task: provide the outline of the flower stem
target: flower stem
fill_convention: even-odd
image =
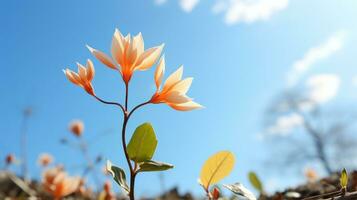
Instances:
[[[151,101],[150,100],[140,104],[135,107],[129,112],[128,109],[128,102],[129,86],[126,82],[125,87],[125,91],[126,89],[125,96],[125,102],[124,107],[119,103],[106,101],[100,98],[95,95],[93,95],[97,100],[105,104],[114,105],[120,107],[123,112],[124,116],[122,127],[122,145],[125,156],[130,172],[130,184],[129,199],[131,200],[135,200],[135,195],[134,191],[135,185],[135,180],[137,173],[136,168],[137,168],[136,164],[134,169],[130,159],[127,151],[126,138],[126,129],[128,121],[130,117],[136,110],[145,105],[151,103]]]
[[[106,101],[102,99],[95,95],[92,96],[97,99],[99,101],[105,104],[114,105],[115,105],[121,108],[121,109],[125,114],[125,109],[124,108],[121,104],[116,102],[112,102]]]
[[[125,156],[127,162],[130,170],[130,185],[129,198],[130,200],[134,200],[135,199],[135,195],[134,191],[135,187],[135,179],[136,173],[134,170],[131,162],[127,151],[126,140],[126,129],[128,121],[130,116],[128,113],[128,101],[129,87],[128,83],[125,83],[125,105],[124,117],[122,129],[122,141],[123,149]]]

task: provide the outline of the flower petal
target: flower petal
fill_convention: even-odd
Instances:
[[[141,71],[149,69],[155,63],[159,57],[161,53],[164,46],[164,44],[160,45],[161,46],[151,48],[142,53],[138,59],[137,63],[136,64],[135,70],[141,70]]]
[[[73,77],[71,72],[73,72],[74,74],[74,72],[68,69],[64,70],[63,71],[65,75],[69,81],[76,85],[78,85],[81,83],[78,81]]]
[[[137,59],[137,51],[134,46],[134,43],[130,40],[129,39],[128,46],[126,49],[125,54],[125,61],[126,67],[130,68],[130,70],[134,70],[132,68],[134,63]]]
[[[124,64],[124,47],[125,43],[124,39],[122,35],[118,29],[116,29],[112,39],[111,53],[113,58],[114,58],[119,65],[123,66]]]
[[[164,101],[168,103],[169,104],[179,104],[186,103],[190,101],[191,101],[193,100],[184,94],[182,94],[178,92],[173,92],[171,93],[165,97]]]
[[[195,109],[203,108],[203,106],[195,102],[191,101],[186,103],[180,104],[167,104],[171,107],[176,110],[181,111],[189,111]]]
[[[83,82],[86,82],[87,81],[86,68],[84,66],[77,62],[78,70],[78,74],[80,78]]]
[[[109,67],[110,68],[117,70],[117,68],[115,64],[111,58],[104,53],[91,47],[87,45],[87,47],[92,54],[105,65]]]
[[[175,84],[179,81],[181,80],[183,72],[183,66],[182,66],[178,69],[168,77],[164,84],[164,86],[162,90],[162,92],[166,92],[167,91]]]
[[[169,93],[172,92],[177,92],[181,94],[186,94],[190,87],[192,83],[193,78],[191,77],[189,78],[187,78],[181,81],[180,81],[173,85],[169,92]]]
[[[85,72],[87,72],[86,76],[87,74],[87,79],[89,82],[92,81],[93,77],[94,79],[95,70],[92,62],[89,58],[87,61],[86,67],[87,65],[87,71]]]
[[[162,82],[163,75],[165,70],[165,56],[162,56],[156,69],[154,79],[155,79],[155,83],[157,88],[158,91]]]
[[[138,57],[139,56],[144,52],[144,42],[141,32],[137,34],[133,39],[133,44],[135,49],[136,49]]]

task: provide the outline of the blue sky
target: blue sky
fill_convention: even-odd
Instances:
[[[98,103],[79,88],[70,84],[62,73],[62,69],[69,67],[74,70],[76,61],[84,63],[87,58],[94,60],[96,75],[93,82],[97,95],[107,100],[122,101],[124,89],[119,75],[96,60],[84,46],[88,44],[109,53],[111,38],[115,28],[119,28],[124,34],[142,32],[147,47],[165,43],[166,75],[184,64],[184,76],[195,77],[189,93],[198,102],[204,105],[205,109],[189,112],[177,112],[164,105],[150,105],[137,112],[129,125],[129,134],[139,124],[148,121],[153,124],[159,141],[155,159],[175,164],[175,169],[164,173],[167,188],[178,184],[181,191],[194,191],[197,195],[201,192],[197,180],[202,163],[212,154],[220,150],[231,150],[236,156],[236,165],[232,175],[223,182],[242,182],[247,184],[246,175],[248,171],[255,170],[262,175],[263,181],[279,181],[279,176],[266,169],[263,162],[268,156],[266,144],[256,137],[262,130],[262,119],[264,110],[274,96],[287,86],[287,78],[297,62],[305,59],[306,68],[299,79],[301,83],[311,75],[325,73],[339,75],[340,87],[333,99],[334,103],[354,102],[357,98],[353,93],[355,76],[357,72],[355,58],[357,37],[356,14],[357,2],[353,0],[340,1],[336,0],[275,0],[277,7],[265,6],[267,15],[262,18],[258,11],[243,6],[242,17],[234,17],[236,4],[226,1],[197,1],[194,6],[182,7],[187,1],[139,1],[135,0],[81,1],[63,0],[59,1],[23,0],[3,1],[0,6],[0,39],[1,93],[0,154],[2,158],[9,152],[19,153],[19,136],[21,120],[21,110],[28,105],[33,106],[34,112],[29,124],[29,160],[32,175],[38,177],[40,172],[36,164],[38,154],[48,152],[54,155],[57,162],[72,166],[79,162],[80,155],[58,143],[61,137],[71,137],[67,130],[68,123],[73,119],[82,119],[85,124],[85,137],[89,139],[109,129],[114,133],[104,136],[92,146],[93,153],[100,152],[117,165],[125,166],[119,136],[121,117],[118,109]],[[130,106],[134,106],[150,97],[154,91],[153,68],[147,72],[136,72],[130,88]],[[153,172],[138,176],[137,187],[138,193],[153,195],[160,191],[158,175]],[[338,38],[341,32],[342,38],[337,39],[337,46],[321,58],[310,58],[306,61],[306,56],[311,49],[324,47],[329,38]],[[286,185],[289,179],[275,184]],[[233,13],[231,18],[227,19],[227,12]],[[220,2],[221,8],[213,9]],[[251,4],[262,2],[257,0]]]

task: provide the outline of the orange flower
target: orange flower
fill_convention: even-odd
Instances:
[[[317,180],[318,179],[318,175],[316,171],[314,169],[310,168],[306,168],[304,172],[305,176],[308,180],[308,181],[313,182]]]
[[[156,62],[160,55],[164,45],[162,45],[145,50],[144,49],[144,42],[141,33],[140,33],[133,37],[129,34],[124,37],[118,29],[116,29],[112,40],[111,51],[112,58],[107,55],[106,54],[87,45],[87,47],[94,56],[104,64],[110,68],[115,70],[119,70],[125,83],[128,84],[132,76],[134,71],[138,70],[143,71],[149,69]]]
[[[87,93],[91,94],[89,95],[94,95],[94,91],[91,82],[94,77],[95,72],[94,67],[92,61],[88,59],[87,62],[86,67],[85,67],[79,63],[77,63],[78,69],[78,73],[73,72],[73,71],[68,69],[64,70],[64,72],[66,76],[72,83],[81,87],[85,89]]]
[[[201,105],[193,101],[186,94],[189,89],[192,82],[193,78],[187,78],[181,81],[183,70],[182,65],[179,69],[169,76],[161,89],[162,78],[165,70],[165,60],[163,56],[159,62],[158,66],[155,72],[155,81],[157,90],[149,102],[156,104],[161,103],[165,103],[171,107],[176,110],[183,111],[187,111],[195,109],[202,108]]]
[[[12,154],[8,154],[5,159],[6,164],[9,165],[15,162],[15,156]]]
[[[42,155],[41,153],[38,159],[38,163],[42,166],[45,167],[52,163],[54,159],[53,160],[53,156],[47,153],[43,153]]]
[[[76,191],[78,187],[80,182],[80,178],[69,177],[61,168],[57,167],[53,168],[45,171],[42,176],[43,176],[43,180],[42,181],[44,187],[48,192],[52,194],[55,199],[59,199],[72,193]]]
[[[84,125],[82,121],[80,120],[75,120],[71,122],[69,126],[70,131],[76,136],[78,137],[82,135],[84,129]]]
[[[104,183],[103,190],[100,194],[100,198],[98,199],[109,200],[113,200],[115,199],[115,195],[113,193],[111,189],[111,183],[108,181],[107,181]]]

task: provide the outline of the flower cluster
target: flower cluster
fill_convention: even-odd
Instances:
[[[111,56],[109,56],[103,52],[88,46],[89,51],[101,62],[109,68],[119,71],[120,74],[125,84],[128,85],[135,71],[142,71],[150,69],[159,59],[164,46],[163,44],[155,47],[144,50],[144,41],[141,33],[140,33],[133,37],[129,34],[124,37],[119,30],[115,30],[112,41],[111,48]],[[153,95],[149,102],[155,104],[164,103],[176,110],[185,111],[201,108],[202,106],[194,101],[186,95],[191,85],[193,79],[191,78],[182,79],[183,67],[181,67],[168,77],[165,83],[162,86],[162,81],[165,69],[165,58],[162,56],[157,66],[155,73],[155,81],[157,90]],[[93,89],[92,82],[95,72],[93,64],[88,58],[86,67],[77,62],[78,69],[78,73],[68,69],[64,70],[65,75],[72,83],[81,87],[88,93],[96,97]]]
[[[59,199],[72,193],[76,191],[78,188],[80,181],[80,179],[76,177],[69,177],[62,167],[55,167],[45,171],[42,175],[42,182],[45,189],[50,193],[51,193],[54,198],[55,199]]]

